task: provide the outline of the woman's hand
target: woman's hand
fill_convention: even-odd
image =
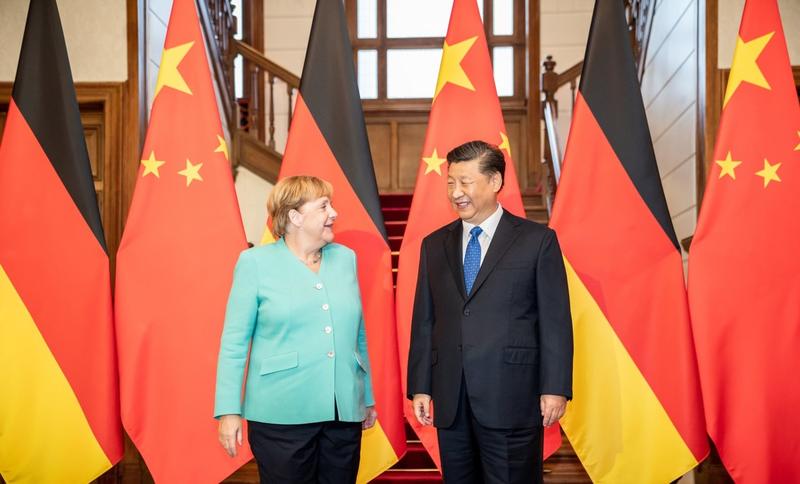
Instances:
[[[218,436],[220,443],[223,447],[229,456],[234,457],[237,455],[237,444],[241,447],[243,443],[242,428],[242,419],[240,415],[224,415],[219,418]]]
[[[374,406],[366,407],[366,418],[362,422],[362,429],[365,430],[373,427],[377,419],[377,412]]]

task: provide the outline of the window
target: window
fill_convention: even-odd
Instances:
[[[438,73],[442,47],[448,26],[453,0],[345,0],[350,26],[361,99],[381,101],[404,100],[423,100],[432,98]],[[521,0],[477,0],[480,13],[483,19],[499,97],[525,98],[525,2]]]

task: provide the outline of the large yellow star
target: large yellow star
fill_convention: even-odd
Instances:
[[[512,158],[511,149],[509,140],[508,136],[504,133],[500,131],[501,143],[498,147],[501,150],[505,149],[507,152],[509,158]]]
[[[217,138],[219,143],[218,147],[213,151],[216,152],[221,152],[225,156],[226,160],[229,160],[229,156],[228,147],[226,142],[224,138],[218,135],[217,134]]]
[[[149,173],[155,175],[155,177],[160,178],[159,167],[165,164],[165,161],[161,161],[157,160],[155,156],[154,151],[151,151],[148,159],[141,160],[141,163],[145,168],[143,172],[142,177],[146,177]]]
[[[738,88],[744,81],[771,91],[770,86],[763,74],[757,63],[758,58],[774,34],[774,32],[772,32],[745,43],[739,36],[737,39],[737,44],[734,54],[734,58],[731,69],[723,105],[724,107]]]
[[[178,172],[181,175],[186,177],[186,186],[189,186],[193,180],[204,181],[199,172],[199,171],[204,163],[200,163],[195,165],[191,163],[188,158],[186,161],[186,168]]]
[[[732,160],[731,152],[729,151],[726,156],[725,160],[716,160],[715,163],[721,167],[721,171],[719,176],[720,180],[725,175],[731,176],[730,177],[735,180],[736,179],[735,168],[743,162],[739,161]]]
[[[441,63],[434,97],[434,101],[446,84],[449,83],[474,91],[476,90],[460,64],[478,37],[476,36],[449,46],[445,39],[443,49]]]
[[[782,163],[777,163],[774,165],[770,164],[767,159],[764,159],[764,168],[756,173],[756,175],[762,177],[764,181],[763,187],[766,188],[771,181],[775,181],[780,182],[781,180],[777,173],[778,170]]]
[[[186,94],[192,95],[192,92],[177,68],[192,47],[195,42],[192,41],[163,51],[155,92],[156,97],[163,87],[170,87]]]
[[[447,159],[439,158],[438,154],[437,149],[434,148],[433,153],[430,157],[422,157],[423,161],[427,164],[425,174],[435,171],[438,175],[442,175],[440,166],[445,163]]]

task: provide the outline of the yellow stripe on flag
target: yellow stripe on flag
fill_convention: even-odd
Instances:
[[[593,482],[600,483],[666,483],[675,479],[697,465],[697,461],[671,421],[668,415],[601,310],[570,264],[565,258],[573,322],[574,342],[573,398],[561,423],[566,434]],[[630,469],[637,469],[637,473],[631,476]],[[676,469],[686,469],[676,473]]]
[[[0,395],[0,473],[8,483],[86,482],[92,480],[110,468],[111,464],[96,439],[73,391],[28,311],[1,265],[0,268],[0,368]]]
[[[363,432],[362,437],[360,464],[357,479],[357,484],[362,484],[370,481],[378,476],[395,464],[399,459],[380,424],[380,421],[376,421],[375,425],[371,428]]]

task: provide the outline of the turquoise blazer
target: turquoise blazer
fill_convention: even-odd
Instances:
[[[314,273],[289,251],[284,239],[273,244],[252,248],[242,252],[236,265],[225,318],[218,361],[214,415],[239,414],[248,420],[278,424],[300,424],[334,420],[334,400],[340,421],[358,422],[366,417],[366,407],[374,405],[366,340],[354,252],[340,244],[328,244],[323,249],[319,273]],[[243,400],[241,391],[246,368],[247,374]]]

